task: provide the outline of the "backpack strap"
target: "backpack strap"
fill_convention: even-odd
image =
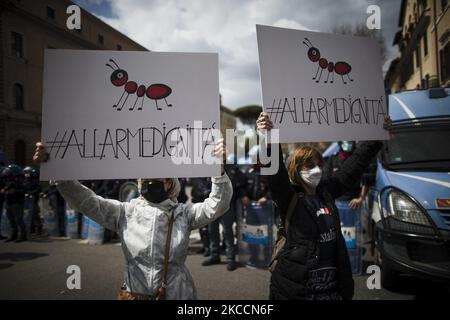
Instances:
[[[170,216],[168,230],[165,247],[164,267],[163,272],[162,283],[158,291],[158,293],[155,300],[161,300],[165,299],[166,288],[167,286],[167,281],[168,267],[170,251],[172,234],[174,220],[174,211],[172,211],[171,218]]]

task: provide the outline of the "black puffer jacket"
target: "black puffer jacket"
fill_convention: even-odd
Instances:
[[[283,164],[281,149],[280,150],[280,165],[277,174],[269,177],[269,185],[274,202],[278,206],[283,222],[285,214],[293,196],[298,196],[297,204],[290,221],[286,244],[272,275],[270,289],[270,299],[303,299],[307,292],[308,271],[316,266],[319,261],[319,232],[317,215],[309,209],[302,195],[304,191],[300,187],[291,185],[286,168]],[[334,176],[322,180],[317,189],[317,193],[326,203],[328,208],[332,208],[335,219],[337,235],[337,265],[338,289],[342,299],[352,299],[354,291],[354,285],[349,258],[344,239],[341,232],[339,216],[334,200],[342,195],[352,185],[355,180],[360,180],[363,173],[368,166],[371,160],[381,148],[382,143],[378,141],[361,143],[351,157],[346,160],[341,170]]]

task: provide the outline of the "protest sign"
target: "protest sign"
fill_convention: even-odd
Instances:
[[[44,83],[42,125],[42,140],[50,154],[50,161],[41,165],[41,180],[96,179],[112,179],[211,176],[220,175],[220,166],[215,157],[211,157],[220,127],[218,77],[218,55],[213,53],[172,53],[70,50],[46,50],[44,65]]]
[[[297,142],[352,140],[379,140],[388,138],[388,134],[383,128],[384,117],[387,115],[386,100],[383,83],[379,45],[373,38],[328,34],[257,25],[257,35],[264,111],[268,113],[276,128],[280,129],[280,142],[290,143]]]

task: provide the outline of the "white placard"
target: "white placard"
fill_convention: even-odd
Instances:
[[[388,133],[382,128],[386,111],[386,100],[383,82],[379,46],[375,40],[370,38],[319,33],[257,25],[257,35],[264,111],[268,112],[275,127],[280,129],[280,143],[352,140],[383,140],[388,138]]]
[[[50,153],[50,161],[41,165],[41,180],[96,179],[111,179],[215,176],[220,175],[220,164],[205,163],[204,155],[211,155],[217,136],[216,129],[220,129],[219,100],[218,55],[214,53],[174,53],[72,50],[45,50],[42,126],[42,140]]]

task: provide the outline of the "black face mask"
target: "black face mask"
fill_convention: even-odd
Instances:
[[[147,181],[149,182],[145,182],[143,187],[141,191],[142,196],[148,201],[154,203],[160,203],[165,200],[167,199],[167,194],[164,187],[164,183],[160,181]]]

